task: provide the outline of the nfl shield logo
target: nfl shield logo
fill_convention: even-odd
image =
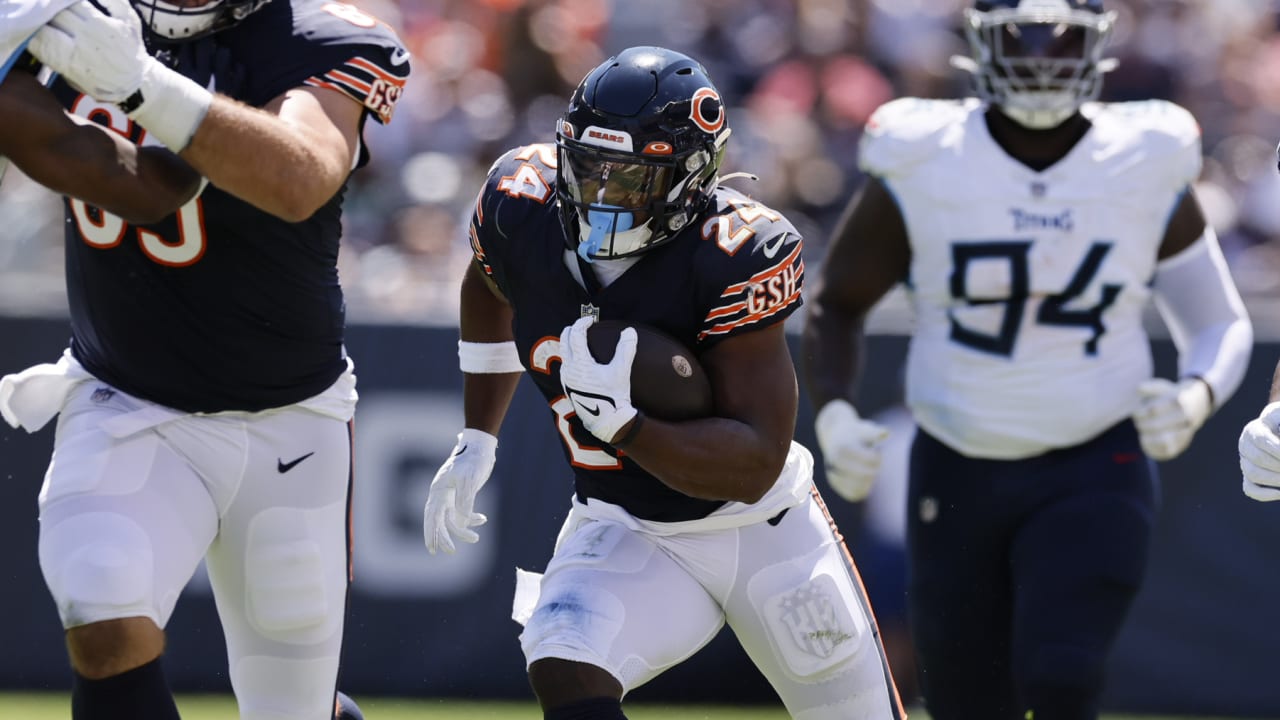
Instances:
[[[807,654],[821,658],[829,658],[846,642],[851,639],[851,635],[842,628],[829,595],[810,582],[783,597],[780,602],[781,618],[801,651]]]
[[[599,321],[600,317],[600,309],[593,304],[588,303],[580,305],[580,317],[592,317],[595,321]]]
[[[111,399],[117,393],[113,390],[106,387],[100,387],[95,390],[91,396],[91,401],[95,403],[104,403]]]

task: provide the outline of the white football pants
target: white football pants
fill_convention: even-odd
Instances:
[[[349,579],[350,410],[354,403],[354,376],[349,372],[325,394],[306,402],[324,407],[328,414],[296,406],[257,413],[182,414],[129,396],[97,381],[79,382],[68,395],[58,421],[53,458],[40,493],[39,562],[65,628],[118,618],[146,616],[163,628],[201,559],[205,559],[226,641],[230,675],[243,720],[329,720],[332,714]]]
[[[789,508],[776,523],[763,521],[739,527],[658,536],[611,520],[587,518],[576,501],[557,540],[555,553],[539,583],[536,575],[521,570],[513,616],[526,621],[521,640],[527,664],[546,657],[587,663],[607,670],[628,692],[695,654],[727,622],[750,657],[775,689],[793,718],[800,720],[881,720],[904,717],[864,592],[851,559],[816,490],[799,505]]]

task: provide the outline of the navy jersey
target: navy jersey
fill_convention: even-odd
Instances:
[[[549,405],[575,476],[575,489],[579,499],[594,498],[620,506],[640,519],[669,522],[704,518],[724,503],[692,498],[669,488],[619,451],[598,440],[582,426],[561,386],[559,375],[559,334],[585,312],[598,312],[600,319],[629,321],[662,329],[699,354],[727,338],[780,322],[800,307],[804,267],[799,234],[781,215],[737,192],[723,187],[715,192],[715,207],[673,240],[639,256],[636,264],[605,288],[584,289],[566,265],[567,250],[554,193],[556,156],[554,145],[540,143],[511,151],[494,165],[477,202],[470,229],[474,258],[496,283],[514,309],[513,331],[522,362]]]
[[[92,374],[130,394],[187,412],[255,411],[292,404],[324,391],[347,367],[343,349],[344,303],[337,270],[344,188],[310,218],[297,224],[285,222],[211,185],[176,213],[154,225],[134,226],[77,200],[66,199],[66,275],[73,330],[72,353]],[[365,106],[365,117],[388,121],[408,74],[407,54],[393,31],[351,6],[324,0],[275,0],[236,26],[194,42],[151,47],[153,55],[195,81],[254,106],[262,106],[290,89],[311,85],[343,93]],[[58,80],[53,89],[71,113],[90,118],[144,144],[155,142],[116,107],[100,104]],[[368,160],[362,143],[356,166]]]

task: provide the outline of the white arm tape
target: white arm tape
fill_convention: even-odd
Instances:
[[[1154,300],[1178,350],[1180,376],[1197,376],[1208,383],[1213,392],[1214,407],[1221,407],[1239,387],[1248,366],[1253,342],[1253,330],[1243,302],[1233,282],[1213,229],[1207,227],[1203,236],[1180,253],[1159,263],[1154,282]]]
[[[204,119],[213,100],[213,94],[207,89],[154,60],[144,73],[141,91],[142,103],[128,114],[146,129],[158,140],[175,153],[181,152],[189,145],[197,129]]]
[[[524,371],[514,341],[491,343],[478,343],[459,340],[458,351],[461,370],[466,373],[479,374],[514,373]]]

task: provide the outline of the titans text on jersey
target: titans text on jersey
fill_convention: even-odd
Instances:
[[[659,328],[700,353],[732,335],[781,322],[800,307],[804,270],[801,236],[780,214],[734,190],[720,186],[715,192],[713,208],[683,232],[700,234],[701,242],[668,242],[635,258],[612,261],[636,263],[609,286],[600,289],[590,268],[581,271],[577,255],[567,249],[555,202],[556,151],[553,144],[538,144],[512,150],[495,163],[478,200],[469,230],[476,261],[497,284],[514,309],[514,335],[521,359],[552,410],[568,461],[574,467],[576,491],[581,502],[593,498],[612,503],[645,520],[671,522],[703,518],[725,503],[692,498],[671,489],[628,459],[625,453],[600,442],[580,424],[559,380],[559,338],[562,330],[586,312],[598,312],[600,319],[630,321]]]
[[[73,326],[72,353],[93,376],[140,398],[189,412],[254,411],[288,405],[317,394],[333,383],[346,367],[343,345],[344,302],[337,271],[343,190],[303,223],[287,223],[210,185],[172,216],[155,225],[134,226],[75,199],[66,200],[67,285]],[[365,107],[365,118],[389,121],[408,74],[407,54],[393,31],[353,6],[325,0],[272,2],[234,27],[189,43],[153,46],[151,53],[189,78],[252,106],[262,106],[293,87],[314,86],[341,92]],[[70,113],[98,122],[143,145],[155,142],[117,107],[101,104],[59,80],[53,89]],[[363,143],[351,169],[369,161]]]

